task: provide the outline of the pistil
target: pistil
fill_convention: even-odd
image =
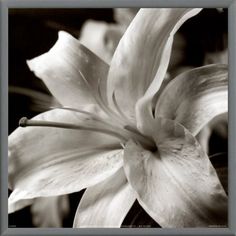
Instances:
[[[67,123],[59,122],[46,121],[38,120],[30,120],[26,117],[22,117],[19,122],[19,126],[24,127],[32,126],[37,127],[47,127],[60,128],[77,130],[81,130],[97,132],[107,134],[115,137],[121,140],[122,142],[126,142],[127,140],[127,138],[119,133],[118,133],[114,131],[102,128],[93,127],[76,125]]]
[[[152,151],[156,150],[156,146],[154,142],[150,139],[149,138],[144,136],[138,132],[138,131],[133,128],[129,126],[124,126],[123,129],[122,129],[118,127],[111,126],[110,124],[107,124],[109,128],[104,128],[104,126],[105,122],[101,128],[97,123],[96,126],[82,125],[77,125],[69,123],[59,122],[48,121],[38,120],[29,120],[28,118],[24,117],[20,119],[19,124],[20,127],[27,127],[31,126],[36,127],[46,127],[59,128],[77,130],[81,130],[95,132],[106,134],[114,137],[119,139],[120,143],[125,144],[120,146],[124,147],[126,142],[130,139],[132,139],[138,142],[147,149]],[[85,114],[87,114],[88,115],[86,111]]]
[[[127,117],[118,104],[116,99],[115,92],[113,93],[112,98],[115,110],[111,109],[108,104],[103,98],[100,83],[99,81],[95,90],[89,83],[86,79],[82,72],[80,70],[78,71],[84,82],[94,98],[97,104],[106,114],[108,119],[104,119],[95,113],[95,114],[88,111],[67,107],[54,107],[54,108],[66,110],[73,112],[77,112],[84,115],[88,117],[88,121],[94,121],[92,122],[86,122],[81,125],[67,123],[61,122],[45,121],[39,120],[29,120],[25,117],[20,120],[19,125],[22,127],[32,126],[45,127],[49,127],[69,129],[76,130],[82,130],[96,132],[106,134],[118,138],[122,144],[125,144],[129,139],[133,139],[149,150],[155,150],[156,146],[154,142],[149,138],[141,134],[137,129],[133,123],[130,117]]]

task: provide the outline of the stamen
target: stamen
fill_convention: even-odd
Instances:
[[[113,110],[109,108],[108,104],[105,102],[104,101],[102,97],[101,88],[100,84],[101,84],[100,80],[98,81],[97,90],[97,95],[96,97],[96,93],[94,93],[93,89],[86,79],[82,72],[79,69],[79,74],[80,74],[83,80],[87,87],[90,91],[93,96],[93,97],[97,103],[106,114],[116,120],[119,124],[123,125],[124,123]]]
[[[55,107],[51,107],[49,108],[55,109],[59,109],[71,111],[76,112],[87,115],[92,119],[101,123],[113,129],[120,129],[120,127],[114,127],[113,124],[110,123],[104,120],[100,117],[95,114],[94,114],[90,112],[78,109],[67,107],[57,107],[53,106]]]
[[[108,114],[114,118],[116,120],[122,125],[123,125],[123,122],[118,118],[117,113],[116,113],[111,109],[108,107],[110,106],[106,106],[104,101],[103,100],[101,91],[100,80],[99,80],[97,89],[99,98],[104,105],[105,105],[107,110],[107,114]]]
[[[46,127],[61,128],[68,129],[81,130],[97,132],[107,134],[115,137],[125,142],[127,141],[127,138],[119,133],[118,133],[114,131],[102,128],[92,127],[76,125],[67,123],[57,122],[46,121],[36,120],[29,120],[25,117],[22,117],[19,122],[19,126],[24,127],[30,126],[41,127]]]
[[[27,125],[28,118],[26,117],[22,117],[19,121],[19,126],[22,127],[26,127]]]
[[[83,80],[87,87],[90,91],[93,96],[93,97],[97,103],[102,109],[105,113],[110,114],[110,111],[107,106],[106,106],[101,98],[101,95],[100,95],[97,97],[93,90],[91,86],[86,79],[82,72],[79,69],[79,74],[80,74]]]
[[[227,154],[227,152],[218,152],[220,153],[216,153],[214,154],[209,156],[210,159],[217,157],[222,156]]]
[[[112,130],[116,130],[116,132],[117,134],[119,130],[119,133],[124,133],[125,130],[123,130],[123,128],[127,130],[130,131],[131,131],[137,134],[140,136],[141,136],[141,134],[133,128],[129,126],[122,126],[122,130],[121,128],[101,119],[100,117],[95,115],[92,113],[82,110],[73,108],[65,107],[50,107],[52,108],[66,110],[81,113],[87,115],[91,118],[106,126],[107,127],[108,127]],[[130,135],[129,133],[125,133],[125,134],[128,138]]]
[[[41,92],[35,91],[32,89],[25,88],[14,86],[9,86],[9,92],[13,94],[17,94],[26,96],[31,98],[31,105],[30,107],[32,110],[41,112],[44,110],[48,109],[52,104],[52,98],[51,96]]]
[[[23,88],[15,86],[9,86],[9,92],[12,93],[16,93],[31,97],[38,100],[48,103],[50,103],[51,99],[51,96],[43,93],[41,92],[35,91],[31,89]]]
[[[99,98],[104,105],[107,105],[107,102],[104,101],[101,90],[101,77],[100,79],[99,77],[97,86],[98,96]]]
[[[116,109],[121,116],[126,122],[131,123],[130,120],[126,115],[120,108],[117,102],[115,94],[115,91],[113,91],[112,98],[112,100],[114,104]]]
[[[90,116],[92,118],[98,120],[96,119],[100,120],[99,117],[94,114],[90,112],[74,108],[67,107],[51,106],[50,109],[59,109],[71,111],[76,112]]]

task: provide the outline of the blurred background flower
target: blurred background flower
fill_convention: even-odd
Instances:
[[[32,58],[43,53],[52,47],[57,38],[58,30],[65,30],[80,39],[82,43],[108,63],[111,59],[118,42],[138,10],[139,9],[120,9],[10,9],[9,14],[9,135],[18,125],[19,119],[24,116],[32,117],[52,106],[56,106],[57,102],[51,96],[44,84],[31,73],[26,64],[26,59]],[[170,64],[166,80],[170,80],[175,76],[187,68],[193,68],[197,66],[214,63],[228,63],[227,42],[227,9],[204,9],[201,13],[184,24],[175,36]],[[83,192],[66,196],[51,198],[37,199],[33,205],[9,215],[9,227],[61,227],[71,227],[76,208]],[[210,122],[198,135],[198,139],[210,156],[223,185],[227,191],[227,113]],[[123,223],[123,227],[136,227],[140,225],[147,225],[151,227],[158,227],[157,223],[151,219],[139,205],[136,201]],[[43,218],[47,215],[52,217]]]

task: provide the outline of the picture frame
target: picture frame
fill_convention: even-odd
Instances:
[[[113,0],[61,0],[57,1],[53,0],[38,0],[34,1],[26,0],[1,0],[0,5],[0,14],[1,56],[0,64],[1,80],[1,88],[0,92],[1,100],[1,153],[1,183],[0,187],[1,195],[0,210],[1,214],[0,221],[0,231],[1,235],[87,235],[167,235],[190,235],[195,236],[206,235],[213,236],[220,235],[231,236],[236,235],[236,161],[235,153],[236,125],[236,111],[234,102],[236,101],[236,70],[234,65],[236,62],[236,49],[235,45],[236,39],[236,32],[235,28],[236,16],[236,0],[201,0],[197,1],[191,0],[135,0],[121,0],[117,1]],[[228,166],[229,170],[228,181],[229,179],[229,189],[228,228],[200,228],[168,229],[140,228],[133,229],[129,228],[113,229],[98,228],[66,229],[44,229],[8,228],[8,221],[7,204],[8,194],[7,190],[8,176],[7,170],[8,164],[7,160],[8,134],[8,10],[11,8],[101,8],[128,7],[189,7],[218,8],[228,8],[229,56],[229,137],[229,155],[228,153],[229,162]]]

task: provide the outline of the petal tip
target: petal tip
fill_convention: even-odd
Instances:
[[[72,45],[72,43],[76,45],[80,42],[74,37],[74,36],[69,33],[65,31],[59,31],[58,34],[58,42],[61,42],[62,44],[70,42]]]
[[[68,32],[64,31],[59,31],[58,34],[58,38],[71,38],[72,37]]]
[[[33,71],[33,63],[34,65],[33,61],[32,63],[33,59],[29,59],[25,61],[27,62],[26,63],[30,70],[31,71]]]

